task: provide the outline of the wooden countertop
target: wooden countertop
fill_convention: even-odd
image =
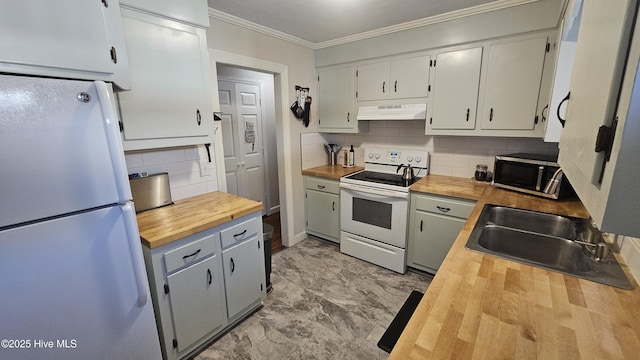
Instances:
[[[137,214],[137,220],[142,243],[149,248],[155,248],[185,237],[225,223],[239,217],[261,210],[264,207],[262,203],[222,192],[213,192],[176,201],[171,205],[143,212]]]
[[[435,194],[462,198],[474,200],[479,200],[484,192],[489,183],[476,181],[471,178],[463,178],[438,175],[427,175],[409,187],[412,192],[419,192]]]
[[[429,287],[388,359],[634,359],[640,355],[640,289],[624,263],[623,268],[634,285],[635,290],[624,290],[471,251],[464,247],[485,203],[489,203],[580,217],[589,217],[580,201],[553,201],[487,186],[484,192]]]
[[[335,166],[327,165],[324,165],[316,167],[302,170],[302,175],[308,175],[326,178],[335,179],[339,179],[344,176],[351,174],[358,171],[364,170],[364,167],[358,166],[347,168],[340,165],[333,165]]]

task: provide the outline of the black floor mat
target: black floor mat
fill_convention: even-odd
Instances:
[[[390,353],[395,345],[408,322],[418,305],[424,294],[417,291],[412,291],[412,292],[407,299],[377,344],[377,346],[388,353]]]

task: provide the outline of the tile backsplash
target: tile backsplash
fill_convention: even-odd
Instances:
[[[209,163],[204,146],[194,146],[190,147],[126,152],[125,157],[129,174],[146,172],[150,174],[164,172],[169,174],[170,189],[173,201],[218,190],[218,183],[216,174],[215,157],[211,154],[212,163]],[[200,165],[201,158],[208,165],[209,175],[201,176]]]
[[[364,166],[364,148],[373,147],[393,147],[399,149],[424,149],[430,153],[430,173],[434,174],[461,177],[472,177],[475,171],[476,164],[485,164],[489,166],[489,171],[493,171],[494,155],[517,152],[529,152],[552,153],[558,151],[557,143],[546,143],[541,139],[489,137],[441,136],[430,136],[424,135],[425,120],[406,120],[401,121],[370,121],[370,131],[363,134],[327,134],[313,133],[301,135],[302,169],[327,164],[328,159],[323,143],[334,143],[348,149],[350,145],[354,145],[356,165]]]

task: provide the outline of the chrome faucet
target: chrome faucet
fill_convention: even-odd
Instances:
[[[563,176],[563,170],[559,167],[554,173],[552,177],[548,182],[545,187],[543,191],[543,193],[548,194],[555,194],[561,181]]]

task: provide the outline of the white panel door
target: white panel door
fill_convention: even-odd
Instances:
[[[222,123],[221,127],[222,131],[225,170],[225,174],[227,185],[227,192],[235,195],[239,195],[238,172],[240,170],[241,156],[239,152],[237,123],[236,119],[235,98],[235,87],[234,82],[218,80],[218,93]]]
[[[223,251],[223,263],[228,315],[230,319],[261,298],[263,289],[262,285],[265,277],[255,276],[264,272],[264,256],[262,247],[258,245],[263,242],[256,237],[252,239],[230,248]]]
[[[263,129],[260,90],[259,85],[220,80],[218,84],[220,107],[222,114],[223,141],[225,164],[225,170],[227,182],[228,192],[260,202],[264,201],[265,182],[264,171],[263,144]]]
[[[337,129],[353,129],[357,127],[356,114],[354,110],[354,106],[355,80],[353,67],[342,68],[320,71],[318,74],[318,87],[319,97],[318,101],[319,115],[319,130],[330,129],[334,131]]]
[[[363,101],[383,99],[389,97],[389,86],[390,66],[390,62],[381,62],[383,63],[378,63],[359,66],[357,69],[357,101]]]
[[[430,113],[428,127],[435,129],[474,129],[475,125],[482,55],[482,47],[448,52],[437,54],[435,64],[432,68],[432,95],[431,106],[427,108]]]

